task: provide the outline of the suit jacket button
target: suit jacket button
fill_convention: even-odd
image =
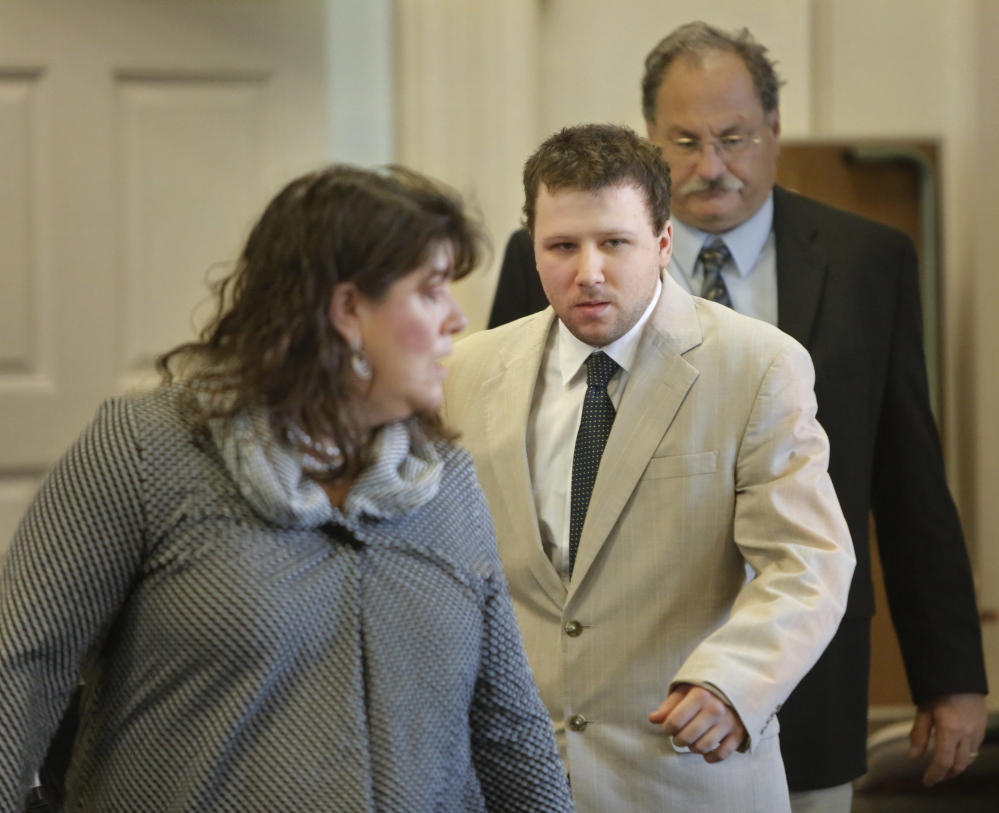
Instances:
[[[568,725],[571,730],[575,732],[582,732],[587,726],[588,722],[584,716],[580,715],[574,715],[568,719]]]
[[[578,637],[583,632],[583,627],[581,623],[575,620],[567,622],[564,626],[564,630],[567,635],[571,637]]]

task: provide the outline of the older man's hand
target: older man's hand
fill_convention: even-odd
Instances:
[[[700,687],[681,683],[670,692],[662,705],[648,717],[651,722],[660,726],[664,734],[672,737],[675,744],[702,755],[706,762],[715,763],[725,760],[735,752],[746,738],[746,729],[733,709],[709,691]]]
[[[962,773],[973,761],[984,738],[987,716],[984,695],[975,693],[940,696],[920,705],[910,735],[911,746],[908,753],[911,758],[921,757],[927,751],[932,733],[934,742],[931,762],[923,777],[923,784],[928,787]]]

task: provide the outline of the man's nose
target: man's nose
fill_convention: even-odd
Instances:
[[[589,287],[603,282],[603,257],[597,246],[581,246],[578,256],[576,279],[577,284],[583,287]]]
[[[698,176],[707,179],[713,179],[719,177],[726,172],[727,168],[716,142],[709,140],[703,142],[697,156],[696,171]]]

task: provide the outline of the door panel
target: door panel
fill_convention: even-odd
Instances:
[[[119,389],[143,382],[160,352],[189,338],[212,311],[207,301],[206,272],[214,262],[231,260],[233,246],[256,214],[265,181],[267,92],[267,76],[199,76],[194,78],[127,75],[116,78],[116,128],[122,140],[118,168],[122,198],[121,223],[123,248],[119,324],[122,329],[118,361]],[[206,307],[198,308],[198,321],[191,325],[191,307],[204,300]]]

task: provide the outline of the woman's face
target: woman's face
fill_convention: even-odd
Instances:
[[[431,250],[426,262],[392,284],[383,298],[377,301],[366,298],[354,288],[351,294],[352,303],[347,306],[348,319],[342,320],[337,312],[339,296],[335,294],[331,317],[347,340],[359,338],[373,370],[371,381],[356,381],[358,392],[362,397],[361,420],[370,427],[407,418],[415,413],[436,411],[441,403],[446,372],[441,361],[451,353],[452,335],[465,327],[466,319],[450,290],[452,254],[449,244],[441,244]]]

